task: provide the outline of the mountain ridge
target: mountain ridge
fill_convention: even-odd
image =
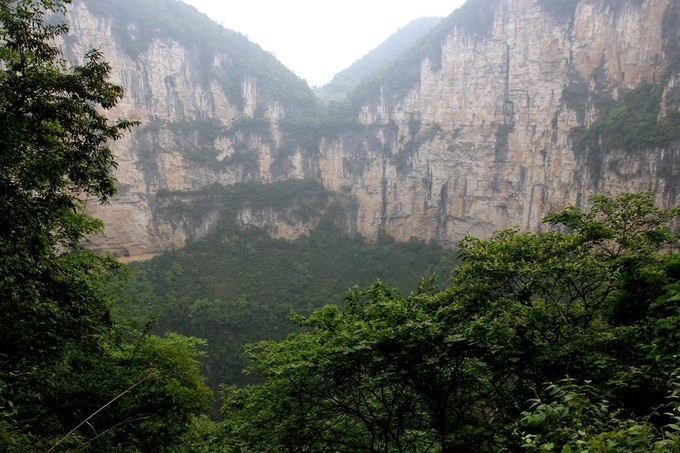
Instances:
[[[439,17],[423,17],[410,22],[389,36],[385,41],[349,66],[336,74],[330,82],[323,86],[313,89],[316,95],[325,100],[340,100],[360,82],[369,78],[397,57],[402,52],[413,44],[443,19]]]

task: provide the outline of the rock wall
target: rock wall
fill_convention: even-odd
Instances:
[[[221,80],[204,76],[204,68],[195,52],[168,38],[155,38],[137,55],[131,56],[116,36],[112,18],[94,14],[88,8],[88,1],[75,1],[66,18],[70,31],[61,44],[67,59],[79,64],[88,50],[94,48],[100,49],[112,67],[111,79],[125,88],[125,98],[108,114],[112,119],[123,118],[140,121],[140,126],[112,145],[118,164],[115,175],[119,186],[119,195],[104,205],[88,199],[88,210],[106,224],[106,236],[90,238],[92,248],[107,250],[124,259],[143,259],[184,244],[186,240],[201,237],[216,221],[208,211],[201,225],[189,228],[180,221],[173,225],[158,215],[157,191],[192,191],[214,183],[231,184],[252,180],[266,182],[280,179],[305,177],[299,158],[292,158],[285,172],[273,176],[270,169],[280,138],[275,122],[287,113],[276,101],[263,101],[258,90],[257,76],[242,77],[239,99],[229,94]],[[198,161],[191,151],[206,146],[201,127],[217,127],[223,131],[239,120],[252,118],[257,110],[262,111],[271,140],[265,140],[260,135],[243,133],[227,137],[217,134],[213,139],[208,131],[208,146],[213,155]],[[280,236],[310,227],[292,226],[282,216],[240,213],[241,222],[251,221]],[[251,171],[241,162],[229,165],[229,160],[237,148],[246,150],[256,161],[256,171]],[[217,54],[212,56],[211,73],[226,74],[231,70],[229,57]]]
[[[663,205],[678,204],[678,143],[662,149],[627,150],[606,149],[597,169],[573,143],[573,128],[588,127],[598,118],[592,93],[617,98],[620,93],[644,83],[666,83],[665,93],[676,85],[677,76],[663,80],[669,56],[664,53],[663,22],[670,0],[622,1],[579,1],[572,19],[557,18],[534,0],[505,0],[496,2],[492,32],[480,39],[461,29],[453,29],[443,43],[440,65],[423,59],[419,83],[403,98],[387,103],[391,93],[382,92],[373,106],[363,108],[361,120],[368,124],[396,123],[396,138],[386,137],[384,127],[377,136],[382,146],[364,150],[351,149],[335,141],[324,143],[320,167],[324,184],[336,191],[350,191],[358,207],[357,231],[372,238],[380,228],[401,241],[413,236],[454,246],[465,234],[487,235],[497,228],[515,226],[524,229],[540,229],[543,216],[552,209],[559,209],[570,203],[584,205],[593,192],[652,191]],[[366,164],[360,178],[347,170],[349,163],[357,161],[357,154]],[[583,99],[568,98],[575,89],[583,90]],[[384,147],[393,158],[385,158]],[[416,124],[418,132],[410,134]]]
[[[595,95],[613,98],[644,83],[665,84],[662,109],[678,107],[678,74],[668,74],[668,13],[678,0],[581,0],[567,17],[556,15],[539,0],[495,0],[491,30],[484,34],[473,34],[463,27],[453,27],[441,43],[441,60],[421,59],[419,80],[402,96],[383,86],[374,101],[365,103],[356,116],[366,130],[322,137],[317,146],[292,145],[278,123],[292,115],[280,103],[260,97],[257,75],[242,78],[241,102],[233,99],[219,82],[203,75],[192,52],[171,39],[156,39],[134,59],[112,38],[111,20],[90,13],[84,1],[75,2],[68,16],[72,35],[63,43],[68,57],[75,60],[90,47],[99,47],[113,67],[113,80],[125,87],[126,97],[111,115],[140,120],[143,126],[115,144],[121,194],[104,207],[90,201],[91,212],[106,221],[107,238],[93,238],[93,245],[133,259],[145,258],[204,234],[218,219],[208,212],[199,227],[177,227],[157,214],[157,191],[193,191],[212,184],[316,178],[346,204],[348,232],[372,238],[381,230],[401,241],[416,237],[453,246],[467,233],[486,236],[499,227],[517,226],[522,229],[540,229],[543,215],[571,203],[586,204],[590,193],[649,189],[665,205],[678,204],[679,144],[637,151],[608,149],[596,160],[580,151],[573,130],[590,127],[600,114]],[[314,226],[288,222],[281,214],[266,210],[257,212],[244,208],[236,214],[241,225],[258,225],[282,238],[303,234]],[[228,62],[218,54],[212,59],[215,72],[231,71]],[[209,148],[208,158],[192,155],[192,150]]]

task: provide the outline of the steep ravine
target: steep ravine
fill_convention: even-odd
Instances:
[[[122,30],[115,20],[87,8],[93,0],[77,1],[68,16],[72,35],[64,43],[68,56],[82,55],[85,48],[99,46],[114,69],[113,79],[125,87],[127,95],[113,115],[142,120],[142,126],[115,145],[121,194],[102,208],[90,202],[93,213],[106,221],[107,238],[94,240],[94,245],[136,259],[156,254],[207,233],[223,214],[210,210],[188,222],[169,218],[162,203],[169,190],[176,198],[214,184],[316,179],[346,207],[345,230],[372,238],[381,230],[401,241],[414,236],[452,246],[467,233],[484,236],[501,227],[540,228],[544,213],[571,203],[585,204],[592,193],[651,190],[664,205],[678,204],[680,142],[670,139],[641,146],[593,146],[591,129],[629,92],[643,86],[659,86],[659,120],[672,115],[679,105],[678,40],[678,0],[580,0],[559,5],[549,0],[471,0],[431,34],[421,53],[401,60],[404,65],[417,61],[415,68],[394,67],[350,97],[348,124],[314,120],[318,107],[297,107],[260,74],[240,70],[233,57],[220,50],[195,48],[163,32],[150,39],[135,56],[122,47],[123,39],[111,39]],[[256,224],[284,238],[307,232],[319,218],[318,214],[293,220],[287,217],[290,207],[259,206],[257,212],[246,206],[234,213],[243,225]]]

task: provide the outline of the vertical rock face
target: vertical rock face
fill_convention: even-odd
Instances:
[[[380,228],[401,241],[413,236],[453,245],[467,233],[483,236],[500,227],[541,228],[541,218],[549,211],[571,203],[584,204],[593,192],[653,191],[661,203],[677,204],[678,144],[637,150],[603,149],[598,163],[592,161],[575,142],[574,129],[591,126],[599,115],[594,95],[617,98],[624,92],[644,84],[663,83],[666,94],[675,88],[677,76],[666,77],[669,57],[665,48],[664,19],[672,6],[670,0],[620,1],[579,1],[571,17],[558,17],[536,0],[507,0],[494,2],[492,29],[481,38],[460,27],[454,27],[442,43],[441,61],[422,60],[420,79],[404,97],[393,96],[383,89],[362,112],[362,120],[369,124],[392,124],[396,137],[378,136],[383,146],[366,150],[349,149],[335,142],[325,144],[322,154],[322,177],[329,188],[350,190],[359,207],[357,230],[370,237]],[[358,151],[367,163],[360,179],[347,172],[347,164]],[[384,146],[393,157],[385,160]]]
[[[215,183],[228,185],[248,181],[270,181],[289,178],[301,179],[305,176],[298,159],[291,158],[283,172],[272,175],[272,167],[280,139],[275,122],[286,115],[286,109],[275,99],[266,99],[259,91],[257,75],[232,75],[234,62],[230,55],[189,48],[169,37],[154,37],[131,54],[128,43],[120,36],[121,23],[113,17],[92,12],[93,0],[75,1],[66,18],[70,31],[62,44],[66,58],[78,64],[90,48],[100,49],[112,67],[112,80],[125,88],[126,97],[108,114],[113,118],[125,118],[140,121],[140,126],[113,145],[118,165],[116,175],[119,185],[119,195],[104,206],[91,200],[88,207],[92,214],[105,221],[107,236],[91,238],[93,247],[106,249],[123,258],[142,259],[184,244],[187,239],[201,237],[215,222],[214,213],[206,212],[204,222],[194,228],[179,227],[158,215],[157,194],[161,191],[193,191]],[[265,226],[276,235],[285,236],[284,232],[303,230],[308,227],[292,226],[285,219]],[[269,220],[282,218],[270,212],[268,216],[252,214],[242,216],[241,221],[264,219]],[[137,31],[135,23],[125,26],[126,39],[134,42]],[[262,121],[249,121],[257,113]],[[193,10],[198,19],[207,20]],[[237,89],[229,87],[236,81]]]
[[[121,194],[109,205],[91,208],[107,224],[107,238],[94,239],[95,245],[136,259],[184,244],[185,240],[205,234],[218,219],[209,211],[194,228],[181,227],[158,214],[159,196],[197,190],[215,183],[227,185],[250,181],[269,182],[314,177],[346,204],[348,232],[372,238],[381,230],[401,241],[415,236],[453,246],[467,233],[484,236],[501,227],[539,229],[545,213],[570,203],[585,204],[592,192],[653,191],[663,204],[678,204],[679,147],[678,141],[633,148],[602,146],[597,153],[583,144],[582,133],[606,113],[601,100],[615,101],[631,90],[648,85],[661,86],[659,120],[680,106],[680,76],[670,64],[678,48],[677,0],[583,0],[556,7],[543,0],[470,0],[468,9],[491,4],[483,31],[452,19],[435,52],[417,57],[416,77],[401,84],[376,83],[374,92],[364,96],[353,117],[362,127],[328,133],[319,130],[310,144],[308,134],[292,134],[285,123],[300,114],[275,96],[263,95],[258,73],[237,78],[238,89],[225,88],[224,75],[234,71],[233,59],[224,53],[203,54],[171,38],[155,37],[134,56],[123,48],[112,18],[92,12],[88,1],[75,2],[68,16],[72,34],[63,42],[67,55],[74,60],[92,46],[100,48],[113,68],[113,80],[125,87],[126,96],[112,115],[140,120],[143,126],[114,145],[119,165],[117,172]],[[235,214],[241,225],[253,224],[284,237],[302,234],[314,226],[288,223],[283,213],[244,207]],[[135,37],[134,25],[125,31]]]

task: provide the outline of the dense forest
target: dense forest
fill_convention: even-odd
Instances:
[[[295,241],[273,239],[260,229],[252,229],[231,237],[228,242],[205,240],[189,244],[183,249],[166,253],[149,261],[130,265],[130,276],[120,293],[119,315],[121,319],[142,329],[152,325],[151,331],[160,334],[170,331],[208,339],[203,369],[211,387],[217,391],[221,384],[246,384],[254,380],[240,373],[246,364],[242,351],[245,344],[262,340],[281,340],[297,328],[291,318],[293,314],[304,315],[327,304],[341,304],[343,293],[351,287],[363,287],[379,278],[408,291],[416,289],[420,276],[439,275],[445,281],[454,265],[455,253],[414,239],[408,243],[398,243],[386,236],[377,243],[369,244],[359,237],[345,238],[332,226],[331,219],[325,217],[316,231]]]
[[[655,207],[652,194],[593,195],[588,209],[571,206],[546,216],[543,232],[498,231],[489,239],[466,237],[456,254],[417,240],[400,245],[384,234],[375,243],[336,234],[332,209],[316,231],[293,242],[272,239],[257,228],[231,234],[229,241],[200,242],[130,268],[88,249],[86,236],[103,228],[101,222],[85,213],[83,195],[105,201],[116,194],[114,157],[109,145],[137,125],[133,121],[109,121],[102,112],[114,108],[124,92],[109,80],[111,67],[97,50],[90,51],[82,65],[68,67],[53,40],[68,30],[45,20],[45,13],[63,12],[68,0],[0,0],[0,213],[0,451],[223,452],[313,452],[680,451],[680,234],[680,208]],[[215,414],[211,388],[221,387],[219,414]]]

